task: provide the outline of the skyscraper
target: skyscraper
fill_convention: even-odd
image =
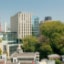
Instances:
[[[44,20],[45,21],[52,20],[52,17],[50,16],[46,16]]]
[[[17,14],[11,17],[11,31],[13,32],[17,32],[18,39],[22,39],[26,37],[27,36],[32,35],[32,27],[31,14],[30,13],[26,13],[18,12]]]
[[[34,20],[33,31],[33,35],[35,36],[39,36],[39,18],[37,16]]]

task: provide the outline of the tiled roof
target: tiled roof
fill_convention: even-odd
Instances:
[[[16,52],[12,54],[11,57],[32,57],[32,59],[35,55],[35,53],[26,52],[22,53],[21,53]]]

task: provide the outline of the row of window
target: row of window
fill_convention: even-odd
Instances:
[[[22,21],[23,20],[29,20],[30,19],[31,21],[31,15],[27,14],[21,14],[20,16]]]

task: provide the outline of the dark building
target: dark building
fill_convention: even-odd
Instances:
[[[51,20],[52,20],[52,17],[50,16],[46,16],[44,20],[46,21]]]

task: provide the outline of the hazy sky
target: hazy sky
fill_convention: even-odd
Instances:
[[[50,16],[55,20],[60,20],[64,21],[64,0],[0,0],[0,20],[2,23],[6,22],[10,22],[10,16],[11,16],[20,11],[25,12],[29,12],[36,16],[40,17],[40,20],[44,19],[45,16]]]

